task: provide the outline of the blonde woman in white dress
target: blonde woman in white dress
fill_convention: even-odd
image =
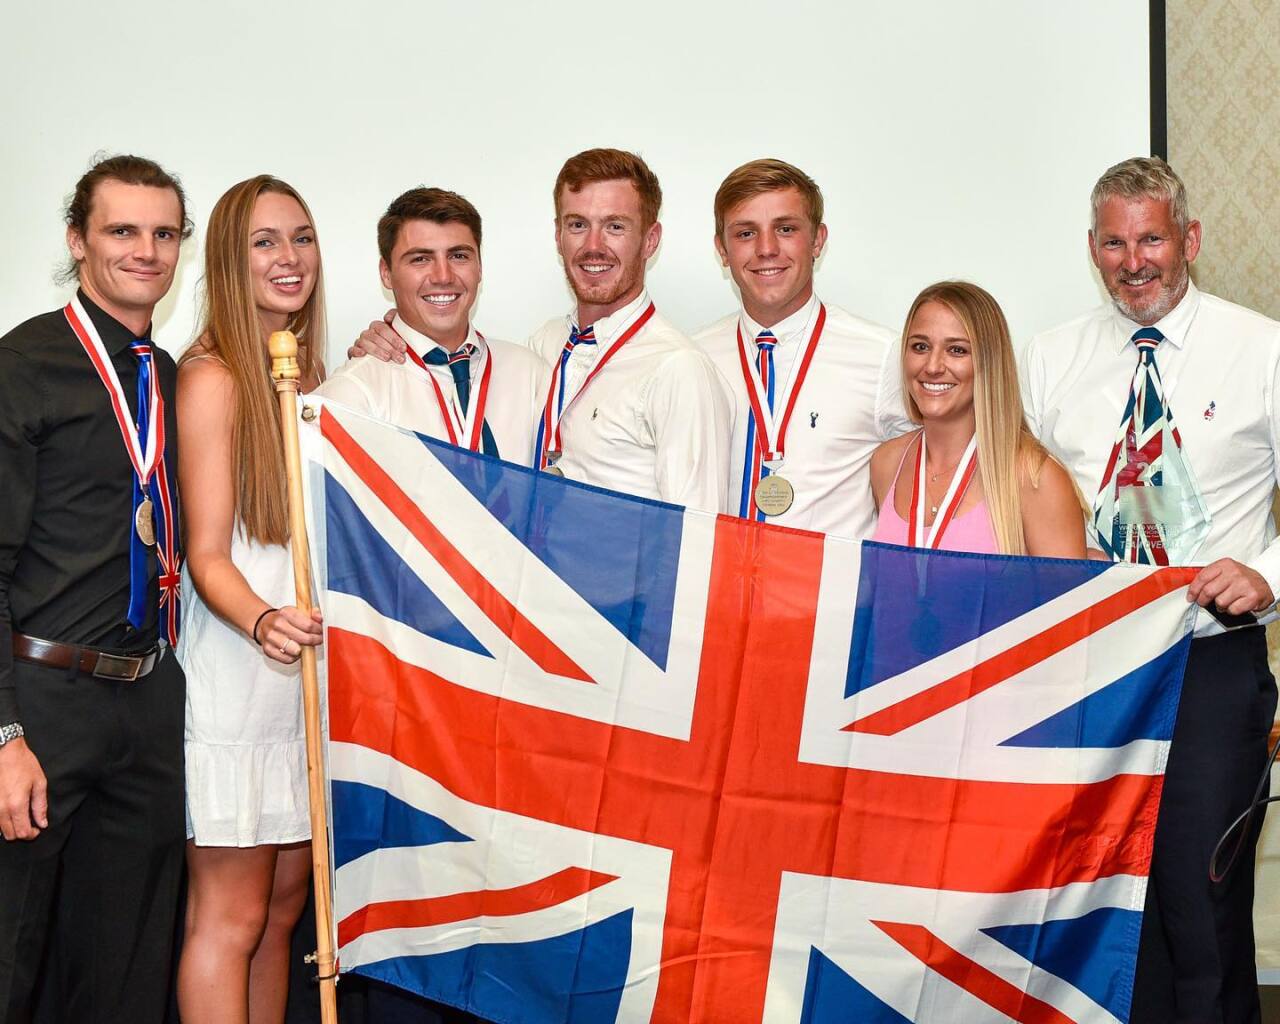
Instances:
[[[183,1024],[263,1024],[284,1019],[290,934],[305,904],[310,867],[307,785],[298,662],[303,646],[322,642],[320,616],[294,608],[281,434],[266,345],[271,332],[288,328],[299,336],[304,392],[322,380],[323,306],[321,263],[312,217],[298,193],[282,181],[263,174],[233,186],[213,208],[206,242],[205,301],[200,334],[179,364],[180,483],[184,496],[186,550],[181,657],[188,680],[186,755],[189,893],[177,992]]]

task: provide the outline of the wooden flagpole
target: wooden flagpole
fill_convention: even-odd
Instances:
[[[315,896],[317,949],[315,954],[320,990],[322,1024],[337,1024],[336,965],[334,954],[327,811],[316,656],[315,647],[303,645],[301,656],[310,812],[313,883]],[[287,478],[291,546],[297,608],[308,613],[312,608],[309,546],[306,528],[296,404],[300,373],[297,361],[298,340],[290,331],[274,332],[269,341],[273,377],[280,405]]]

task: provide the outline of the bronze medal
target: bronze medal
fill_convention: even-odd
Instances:
[[[136,510],[135,515],[135,528],[140,539],[148,548],[156,543],[154,508],[152,501],[145,497]]]
[[[755,489],[755,501],[757,508],[767,516],[772,517],[782,515],[793,505],[795,495],[794,488],[785,478],[776,474],[771,474],[761,480]]]

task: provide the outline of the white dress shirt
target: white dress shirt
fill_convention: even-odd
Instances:
[[[882,442],[913,428],[902,407],[900,340],[894,332],[827,304],[825,326],[796,404],[786,437],[785,460],[776,471],[794,487],[795,501],[783,515],[765,518],[767,522],[859,539],[871,537],[877,516],[870,486],[869,464],[872,453]],[[698,331],[693,340],[707,353],[728,382],[735,410],[727,502],[731,514],[742,514],[745,488],[755,483],[743,480],[753,455],[747,448],[747,431],[751,410],[739,356],[737,333],[740,326],[754,367],[756,336],[765,329],[741,311]],[[804,307],[771,328],[777,340],[774,351],[775,409],[779,422],[817,313],[818,299],[815,295]]]
[[[471,385],[469,402],[479,400],[479,383],[487,360],[493,364],[484,416],[502,459],[527,466],[531,464],[535,426],[547,384],[548,368],[523,346],[481,337],[472,326],[466,340],[478,349],[468,362]],[[387,362],[369,356],[348,360],[316,393],[384,421],[448,442],[450,438],[432,383],[423,378],[423,369],[410,360],[403,363]],[[411,349],[423,357],[438,344],[397,317],[392,326]],[[424,364],[448,401],[457,401],[454,380],[448,365]]]
[[[1228,556],[1257,570],[1276,593],[1280,594],[1280,554],[1271,513],[1280,447],[1280,421],[1275,404],[1280,375],[1280,324],[1257,313],[1188,286],[1187,294],[1167,316],[1154,325],[1165,337],[1154,353],[1166,398],[1212,523],[1207,537],[1192,561],[1199,566]],[[1024,405],[1031,429],[1074,475],[1088,504],[1097,496],[1107,460],[1118,433],[1138,357],[1130,336],[1140,328],[1109,304],[1063,326],[1034,337],[1022,361]],[[1208,614],[1200,613],[1196,634],[1220,631]]]
[[[633,303],[593,324],[597,344],[576,346],[566,366],[566,410],[561,421],[562,454],[556,464],[567,478],[626,493],[712,512],[722,511],[730,454],[728,445],[733,423],[725,383],[710,361],[679,331],[656,312],[582,389],[582,384],[612,342],[651,302],[644,292]],[[574,324],[572,317],[552,319],[530,337],[528,345],[550,368],[558,362]],[[537,409],[540,416],[545,389]]]

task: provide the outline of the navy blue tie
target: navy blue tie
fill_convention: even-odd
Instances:
[[[470,359],[477,349],[473,344],[468,343],[461,346],[453,353],[448,353],[438,346],[431,349],[424,358],[425,362],[436,365],[448,365],[453,378],[457,397],[463,414],[467,413],[469,407],[470,385]],[[482,449],[484,454],[495,457],[499,455],[497,446],[486,420],[482,424]]]

